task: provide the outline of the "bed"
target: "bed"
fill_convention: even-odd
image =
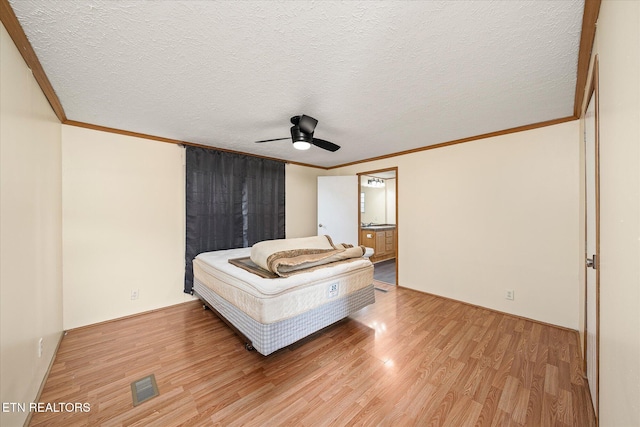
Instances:
[[[254,263],[256,250],[255,248],[243,248],[201,253],[193,260],[194,278],[194,293],[244,339],[247,349],[254,349],[266,356],[348,316],[353,313],[375,302],[373,282],[373,266],[368,257],[373,253],[369,249],[363,256],[317,264],[317,261],[309,262],[298,271],[291,271],[291,257],[285,257],[287,265],[282,277],[260,267],[260,262]],[[338,255],[345,255],[340,245],[335,245],[329,240]],[[307,253],[304,258],[309,261]]]

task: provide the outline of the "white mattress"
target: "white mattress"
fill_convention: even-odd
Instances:
[[[200,282],[258,322],[265,324],[273,323],[292,317],[370,285],[373,280],[373,266],[369,260],[365,258],[324,268],[307,273],[297,274],[287,278],[265,279],[231,264],[227,260],[249,256],[251,248],[235,249],[201,253],[193,261],[194,275]]]

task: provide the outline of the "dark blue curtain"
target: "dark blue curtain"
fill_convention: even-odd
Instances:
[[[263,240],[285,238],[285,163],[278,161],[196,147],[186,146],[186,239],[184,292],[192,294],[193,280],[192,260],[198,253],[210,251],[246,247]]]

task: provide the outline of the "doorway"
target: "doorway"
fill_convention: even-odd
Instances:
[[[593,68],[591,84],[589,92],[587,108],[584,115],[585,182],[585,327],[584,342],[585,356],[584,360],[586,377],[588,381],[593,407],[597,418],[599,411],[599,344],[600,318],[599,313],[600,297],[600,278],[599,269],[600,255],[599,251],[600,243],[599,209],[600,205],[599,178],[599,112],[598,103],[599,99],[598,86],[598,59],[596,56]]]
[[[398,239],[398,169],[392,168],[363,172],[358,174],[359,196],[358,204],[359,244],[373,249],[374,253],[370,258],[374,265],[374,280],[393,285],[398,285],[398,266],[399,262]]]

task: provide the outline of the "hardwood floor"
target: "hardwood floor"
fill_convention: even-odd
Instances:
[[[89,412],[34,412],[30,426],[171,426],[244,425],[339,426],[343,425],[430,426],[595,426],[594,416],[581,367],[577,333],[402,288],[375,283],[389,292],[376,292],[376,303],[348,318],[268,357],[246,351],[237,336],[209,310],[205,310],[196,301],[133,317],[70,331],[63,339],[40,401],[50,403],[74,402],[91,404]],[[161,395],[133,408],[130,383],[153,373]]]

